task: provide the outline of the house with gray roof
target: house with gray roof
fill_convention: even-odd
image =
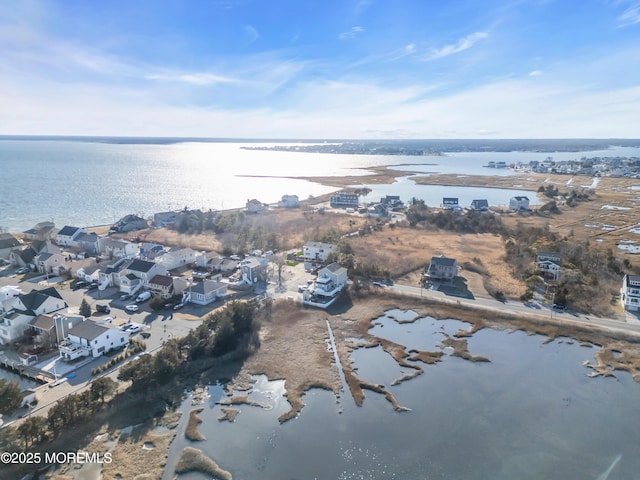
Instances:
[[[59,345],[59,349],[62,359],[68,361],[72,361],[82,357],[98,357],[112,350],[122,348],[128,343],[128,333],[117,328],[109,327],[97,323],[91,320],[85,320],[72,328],[68,333],[64,341]]]
[[[78,245],[76,240],[79,235],[83,233],[86,234],[86,230],[78,227],[70,226],[65,226],[57,233],[56,240],[56,244],[67,247],[77,247]]]
[[[0,259],[9,262],[9,257],[12,250],[22,246],[22,244],[16,237],[9,233],[0,233]]]
[[[215,300],[224,296],[227,292],[227,288],[228,284],[221,282],[205,279],[200,282],[196,282],[187,289],[189,301],[199,305],[207,305],[214,302]]]
[[[457,275],[458,271],[457,263],[456,259],[442,256],[433,256],[430,264],[425,269],[424,275],[430,280],[447,281],[454,279]]]

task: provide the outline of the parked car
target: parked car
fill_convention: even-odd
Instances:
[[[173,309],[176,305],[177,304],[172,303],[168,303],[164,305],[164,309],[169,310]]]
[[[29,272],[31,270],[27,267],[23,267],[16,270],[17,275],[18,274],[24,274]]]
[[[80,280],[80,281],[75,282],[72,287],[72,291],[73,289],[74,291],[84,287],[87,286],[87,282],[85,281]]]
[[[95,282],[93,282],[88,286],[87,290],[93,290],[98,288],[99,284]]]
[[[130,298],[130,295],[125,293],[125,294],[122,295],[118,298],[122,301],[126,300]]]
[[[371,283],[373,284],[373,285],[381,288],[385,288],[386,286],[386,285],[380,282],[376,281],[375,281]]]
[[[123,331],[128,331],[128,329],[135,325],[132,323],[128,323],[124,324],[119,328]]]
[[[136,303],[141,303],[145,301],[150,299],[152,296],[151,292],[146,291],[137,296],[136,301]]]
[[[178,304],[173,307],[175,309],[173,310],[178,310],[184,307],[184,303],[180,303]]]
[[[129,312],[136,312],[140,309],[139,308],[137,304],[132,304],[125,306],[125,310]]]
[[[110,308],[108,305],[100,304],[96,304],[95,307],[97,312],[99,312],[106,313],[106,314],[110,313]]]
[[[129,333],[132,334],[138,333],[141,330],[141,326],[137,325],[132,325],[128,330]]]

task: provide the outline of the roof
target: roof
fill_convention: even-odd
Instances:
[[[54,255],[51,253],[45,252],[38,255],[38,260],[41,261],[45,261]]]
[[[446,266],[451,267],[455,266],[456,262],[456,259],[444,257],[432,257],[431,262],[432,265]]]
[[[26,248],[18,252],[17,253],[24,263],[27,264],[31,262],[36,255],[36,251],[29,247]]]
[[[89,320],[84,321],[79,323],[69,330],[68,334],[76,336],[90,341],[95,339],[104,333],[109,330],[109,328],[98,324],[93,321]]]
[[[346,268],[342,266],[337,263],[333,263],[324,268],[326,268],[333,273],[337,273],[341,271],[341,270],[345,270],[346,272]]]
[[[162,286],[169,287],[173,285],[173,279],[171,276],[163,275],[155,275],[150,281],[149,283],[152,284],[160,285]]]
[[[312,242],[310,241],[305,243],[304,247],[307,248],[330,249],[336,247],[336,245],[327,243],[319,242]]]
[[[472,205],[488,205],[488,200],[486,199],[476,199],[472,201]]]
[[[640,275],[626,275],[627,282],[640,282]]]
[[[42,330],[51,330],[54,326],[54,318],[49,315],[40,314],[30,322],[31,325]]]
[[[190,291],[193,293],[206,294],[218,290],[227,286],[227,284],[220,282],[208,280],[204,280],[201,282],[199,282],[190,287]]]
[[[71,237],[76,234],[76,232],[81,229],[78,227],[68,226],[64,226],[58,233],[58,235],[69,236]]]
[[[524,200],[529,201],[528,197],[524,196],[514,196],[512,198],[518,201],[522,201]]]
[[[156,265],[155,263],[137,259],[136,259],[131,262],[127,268],[129,270],[131,270],[145,273],[149,271]]]
[[[96,272],[96,271],[101,270],[101,266],[97,265],[90,265],[82,268],[84,275],[91,275]]]
[[[98,238],[97,234],[95,233],[88,233],[82,232],[84,233],[79,234],[77,238],[76,239],[77,242],[84,242],[93,243],[97,242]]]
[[[4,249],[16,247],[21,245],[20,241],[11,234],[9,233],[1,233],[0,236],[0,249]]]
[[[48,298],[53,297],[63,299],[54,287],[50,287],[42,290],[34,290],[27,294],[23,294],[18,297],[22,303],[27,309],[31,310],[35,310],[45,302]]]

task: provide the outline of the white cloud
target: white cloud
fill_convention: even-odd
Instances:
[[[338,38],[342,40],[351,39],[355,38],[355,37],[363,32],[364,32],[364,28],[360,26],[354,26],[349,30],[345,32],[339,33]]]
[[[181,73],[179,74],[153,74],[145,75],[145,79],[172,82],[178,82],[202,86],[227,83],[239,83],[239,80],[234,79],[218,75],[207,73]]]
[[[249,25],[245,25],[243,28],[249,44],[253,43],[260,37],[259,33],[253,26]]]
[[[634,25],[640,23],[640,2],[634,0],[617,19],[619,27],[625,27]]]
[[[476,32],[459,40],[454,44],[446,45],[440,48],[436,48],[432,49],[429,55],[427,55],[426,59],[431,60],[443,58],[455,54],[459,53],[472,47],[475,43],[489,36],[487,32]]]
[[[540,70],[533,70],[527,75],[532,76],[540,76],[542,75],[542,71]]]

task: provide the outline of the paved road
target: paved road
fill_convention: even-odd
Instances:
[[[498,313],[507,312],[515,314],[525,315],[540,321],[585,327],[596,327],[615,333],[636,335],[640,338],[640,323],[636,322],[632,323],[614,319],[597,317],[590,315],[583,315],[571,312],[562,313],[536,304],[539,308],[526,305],[524,303],[510,300],[503,303],[494,299],[480,298],[469,299],[449,296],[441,292],[425,289],[419,287],[399,284],[395,284],[388,289],[405,295],[420,296],[438,302],[455,306],[462,305],[492,313]]]

